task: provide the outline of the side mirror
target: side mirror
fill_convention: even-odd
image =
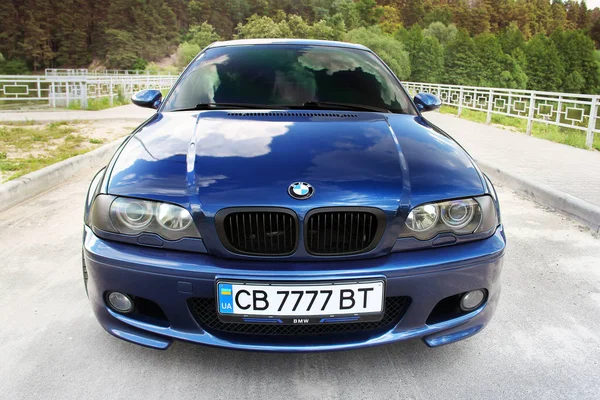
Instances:
[[[159,90],[153,89],[147,89],[138,92],[134,94],[131,98],[131,100],[135,105],[146,108],[151,108],[156,109],[160,106],[162,98],[162,94]]]
[[[440,99],[436,96],[428,93],[418,93],[414,98],[414,102],[419,110],[419,111],[423,112],[432,111],[437,109],[441,107],[442,103]]]

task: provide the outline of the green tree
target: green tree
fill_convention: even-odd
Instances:
[[[600,48],[600,19],[597,19],[593,24],[590,30],[590,37],[594,40],[596,48]]]
[[[54,11],[56,18],[54,23],[53,46],[56,50],[56,63],[62,66],[81,67],[88,65],[91,60],[90,54],[88,52],[88,33],[87,29],[90,23],[91,16],[89,12],[87,0],[63,0],[54,4]]]
[[[424,31],[424,35],[430,37],[436,38],[441,45],[446,45],[450,42],[457,36],[458,30],[454,24],[451,24],[447,26],[441,22],[432,22]]]
[[[374,0],[358,0],[355,4],[356,9],[362,21],[362,25],[369,26],[377,24],[383,15],[384,9],[381,7],[377,6],[377,2]]]
[[[444,71],[444,50],[441,44],[435,39],[431,37],[424,37],[414,52],[410,53],[411,65],[411,81],[420,82],[432,82],[434,83],[441,82]]]
[[[424,32],[418,25],[414,25],[408,30],[403,28],[399,30],[395,36],[404,46],[409,55],[411,70],[410,80],[416,82],[438,82],[442,80],[443,74],[443,48],[436,38],[429,36],[425,38]]]
[[[380,28],[376,27],[365,28],[363,27],[348,32],[345,37],[346,42],[358,43],[368,47],[377,53],[394,72],[399,79],[407,79],[410,75],[410,62],[409,57],[402,44],[391,36],[382,32]]]
[[[311,26],[309,28],[308,38],[314,39],[327,40],[331,40],[342,41],[345,33],[344,25],[331,24],[324,20],[319,20],[321,21],[315,23]]]
[[[388,5],[382,7],[383,12],[379,22],[379,25],[384,32],[388,34],[393,34],[399,30],[402,26],[402,19],[398,9]]]
[[[577,93],[594,93],[600,84],[599,79],[598,67],[594,56],[595,48],[593,40],[582,31],[567,31],[557,30],[551,37],[558,51],[559,56],[564,68],[565,79],[561,88],[562,91]]]
[[[452,10],[448,4],[441,4],[440,6],[432,8],[431,11],[427,12],[423,19],[423,25],[428,26],[434,22],[440,22],[447,26],[453,22],[453,14]]]
[[[477,2],[472,6],[466,1],[460,0],[455,3],[453,8],[454,22],[458,27],[464,29],[468,32],[473,35],[490,32],[491,28],[490,17],[490,8],[488,4],[483,2]]]
[[[475,85],[479,81],[478,76],[482,68],[477,59],[474,55],[476,51],[475,45],[473,39],[469,36],[467,32],[460,29],[455,39],[446,46],[444,58],[445,62],[445,72],[444,79],[445,83],[461,85]]]
[[[197,25],[190,27],[187,42],[196,45],[201,49],[216,41],[222,40],[221,38],[216,32],[212,25],[208,24],[207,22],[203,22],[201,25]]]
[[[25,75],[30,73],[29,69],[25,61],[16,59],[11,60],[0,63],[0,75]]]
[[[361,23],[361,17],[357,7],[353,0],[335,0],[332,5],[332,15],[339,15],[343,21],[346,28],[351,30],[359,27]]]
[[[532,38],[527,44],[525,48],[525,52],[527,59],[527,65],[525,71],[528,78],[527,89],[542,91],[558,91],[562,84],[564,76],[564,67],[555,44],[552,40],[545,36],[540,34]]]
[[[587,29],[589,28],[590,20],[590,13],[587,7],[586,1],[582,0],[581,3],[579,10],[579,14],[577,16],[577,28],[580,29]]]
[[[139,56],[137,52],[136,41],[133,33],[117,29],[108,29],[106,32],[106,41],[108,50],[106,57],[109,67],[119,69],[131,69]]]
[[[474,44],[476,51],[477,63],[482,66],[485,66],[478,75],[478,86],[516,88],[526,88],[527,77],[518,63],[509,55],[504,53],[497,37],[491,34],[483,34],[478,36],[474,40]]]
[[[501,46],[504,53],[508,54],[512,54],[514,50],[518,48],[523,49],[525,45],[525,39],[522,33],[519,29],[516,23],[511,23],[509,27],[505,28],[502,32],[498,34],[498,40]]]
[[[415,24],[420,24],[422,21],[425,14],[425,8],[423,0],[404,0],[404,6],[401,11],[401,13],[403,20],[404,26],[408,28],[412,27]]]
[[[271,18],[266,16],[259,16],[255,14],[248,19],[246,24],[238,24],[236,29],[237,33],[234,37],[239,39],[252,38],[281,38],[290,37],[291,33],[289,27],[285,21],[278,23]]]
[[[564,3],[560,0],[553,0],[551,6],[551,18],[548,25],[548,31],[549,35],[558,29],[565,29],[567,26],[567,14],[566,9]]]
[[[236,26],[241,23],[249,16],[253,14],[264,15],[270,12],[270,1],[264,1],[230,0],[225,1],[221,0],[190,0],[188,7],[188,13],[192,24],[198,25],[203,22],[207,22],[215,27],[217,33],[224,37],[230,37],[234,34]]]
[[[0,1],[0,53],[1,51],[8,60],[19,54],[19,47],[22,42],[22,30],[20,26],[20,20],[17,8],[12,0]]]
[[[177,66],[182,68],[189,64],[201,50],[200,46],[196,44],[188,42],[184,42],[179,45],[176,54],[176,60]]]

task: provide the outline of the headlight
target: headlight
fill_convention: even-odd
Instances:
[[[150,202],[136,199],[118,198],[112,203],[110,210],[110,215],[114,225],[122,230],[141,231],[147,226],[149,225],[152,220],[154,212],[154,204]]]
[[[406,221],[406,225],[413,231],[418,232],[422,232],[426,231],[430,229],[437,224],[439,218],[439,214],[438,207],[432,204],[417,207],[410,212],[408,216]]]
[[[449,227],[456,230],[466,227],[474,218],[476,211],[479,207],[476,201],[472,199],[468,199],[464,200],[459,200],[443,203],[441,207],[441,220]]]
[[[168,230],[179,231],[184,230],[193,223],[191,216],[187,210],[181,207],[170,204],[164,203],[158,206],[156,216],[158,223],[164,228]]]
[[[137,236],[142,233],[154,233],[166,240],[177,240],[186,237],[200,238],[200,234],[193,223],[193,219],[187,209],[173,204],[137,199],[111,196],[107,195],[98,195],[92,205],[90,220],[92,227],[108,232]]]
[[[490,231],[498,225],[498,219],[493,199],[489,196],[480,196],[482,197],[454,200],[427,204],[416,207],[411,210],[406,220],[405,225],[399,236],[404,237],[414,237],[421,240],[429,240],[441,233],[449,232],[459,235],[465,235]]]

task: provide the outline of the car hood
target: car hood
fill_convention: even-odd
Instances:
[[[390,213],[429,201],[482,194],[484,189],[481,177],[470,157],[449,137],[432,129],[421,117],[393,114],[316,111],[264,111],[248,112],[220,111],[158,112],[125,142],[113,160],[107,191],[112,194],[145,198],[176,203],[211,216],[222,208],[240,206],[271,206],[290,207],[300,214],[316,207],[339,206],[374,206]],[[310,183],[316,191],[309,200],[295,200],[288,195],[288,186],[297,181]]]

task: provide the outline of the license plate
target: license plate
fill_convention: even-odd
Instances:
[[[219,317],[225,321],[263,322],[300,323],[346,322],[381,319],[384,311],[384,283],[381,279],[376,281],[308,284],[253,283],[217,281],[217,297]],[[313,318],[320,316],[326,318]]]

